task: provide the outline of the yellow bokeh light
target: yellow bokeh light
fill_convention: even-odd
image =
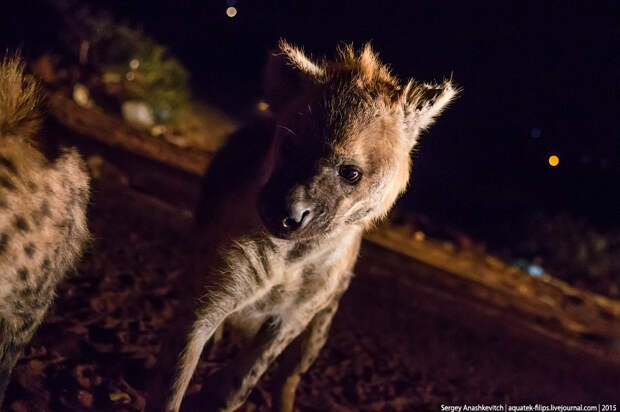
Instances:
[[[559,157],[556,155],[551,155],[550,157],[549,155],[548,161],[549,165],[553,167],[557,166],[559,163]]]
[[[265,111],[269,109],[269,104],[263,101],[259,101],[257,105],[257,107],[259,111]]]
[[[227,16],[231,18],[235,17],[237,14],[237,10],[235,7],[231,6],[227,8],[226,11]]]

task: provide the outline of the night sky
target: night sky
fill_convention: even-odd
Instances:
[[[118,20],[139,27],[165,45],[190,69],[196,94],[244,119],[261,95],[261,72],[268,52],[282,36],[314,55],[333,55],[337,43],[344,41],[360,45],[369,40],[397,75],[431,82],[453,74],[455,82],[463,88],[462,94],[423,138],[415,157],[413,185],[402,204],[468,226],[482,220],[504,219],[541,210],[552,214],[564,211],[587,218],[601,226],[620,225],[620,205],[617,194],[620,175],[619,146],[620,77],[620,2],[585,2],[549,1],[523,2],[443,2],[309,1],[305,2],[140,0],[128,2],[116,0],[88,3],[111,12]],[[22,3],[1,18],[0,47],[22,47],[26,56],[58,48],[58,39],[69,22],[46,1]],[[557,155],[561,162],[554,168],[548,164],[549,155]],[[230,5],[238,10],[234,19],[225,14]]]

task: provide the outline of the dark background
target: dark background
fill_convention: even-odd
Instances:
[[[143,0],[115,1],[68,2],[68,11],[87,5],[95,9],[108,10],[118,21],[139,27],[165,45],[189,68],[195,93],[242,119],[250,113],[261,93],[261,72],[268,52],[281,37],[301,46],[312,55],[332,55],[338,42],[352,42],[359,46],[369,40],[397,75],[426,81],[439,80],[453,73],[455,82],[463,88],[462,94],[424,137],[416,153],[412,188],[399,206],[419,211],[483,237],[487,228],[508,220],[521,220],[538,211],[552,215],[563,212],[582,218],[603,229],[620,225],[618,137],[618,115],[620,107],[620,7],[618,2],[446,2],[308,1],[304,2]],[[59,38],[74,23],[70,14],[58,12],[61,1],[38,1],[11,5],[2,18],[0,47],[21,47],[26,56],[60,48]],[[552,169],[546,161],[551,154],[559,155],[560,165]],[[234,18],[227,17],[224,10],[233,4],[239,12]]]

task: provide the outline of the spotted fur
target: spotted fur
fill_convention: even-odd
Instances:
[[[34,81],[25,76],[21,62],[14,58],[6,58],[0,65],[0,407],[13,368],[24,346],[28,343],[44,316],[53,299],[56,286],[77,259],[88,236],[85,214],[85,210],[89,195],[89,179],[82,161],[75,149],[66,150],[55,162],[49,162],[33,144],[39,129],[36,87]]]
[[[224,323],[246,337],[247,345],[233,362],[209,380],[199,402],[210,410],[231,411],[239,407],[273,360],[282,354],[283,360],[274,401],[274,409],[291,412],[297,385],[317,356],[327,337],[327,333],[341,296],[349,286],[364,230],[387,213],[400,193],[406,188],[410,171],[410,153],[421,131],[427,128],[457,92],[449,80],[436,84],[426,84],[411,80],[403,85],[390,72],[368,45],[358,52],[349,46],[342,47],[335,61],[313,61],[299,49],[281,41],[279,52],[273,55],[266,71],[267,96],[274,111],[273,115],[234,135],[213,162],[206,177],[197,216],[195,276],[187,279],[188,289],[196,292],[197,308],[187,321],[188,338],[179,356],[166,411],[178,411],[205,344]],[[343,179],[343,165],[356,170],[355,181]],[[155,408],[161,406],[156,394],[150,399]],[[175,354],[180,350],[172,345],[165,348]]]

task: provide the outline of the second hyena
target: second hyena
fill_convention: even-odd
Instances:
[[[24,347],[30,340],[53,299],[56,286],[63,276],[73,265],[88,237],[85,212],[89,196],[89,178],[82,160],[76,150],[66,150],[55,162],[51,162],[37,149],[35,141],[38,136],[39,122],[37,87],[34,81],[23,74],[23,64],[16,58],[5,58],[0,64],[0,408],[11,372]]]
[[[411,80],[402,85],[379,60],[369,45],[359,52],[348,46],[341,48],[335,61],[312,61],[301,50],[281,41],[279,53],[273,55],[266,70],[266,92],[274,113],[272,117],[234,135],[213,162],[206,177],[197,216],[196,278],[187,280],[188,290],[195,291],[198,304],[184,349],[180,354],[176,375],[166,407],[168,411],[179,411],[184,395],[205,345],[224,322],[246,337],[248,344],[229,365],[211,377],[196,401],[206,410],[233,411],[244,403],[249,393],[274,359],[282,354],[277,389],[273,399],[275,409],[289,412],[293,410],[294,395],[302,374],[308,370],[324,344],[340,298],[350,283],[364,230],[386,215],[399,195],[407,186],[411,167],[410,153],[420,134],[456,95],[450,80],[434,85]]]

